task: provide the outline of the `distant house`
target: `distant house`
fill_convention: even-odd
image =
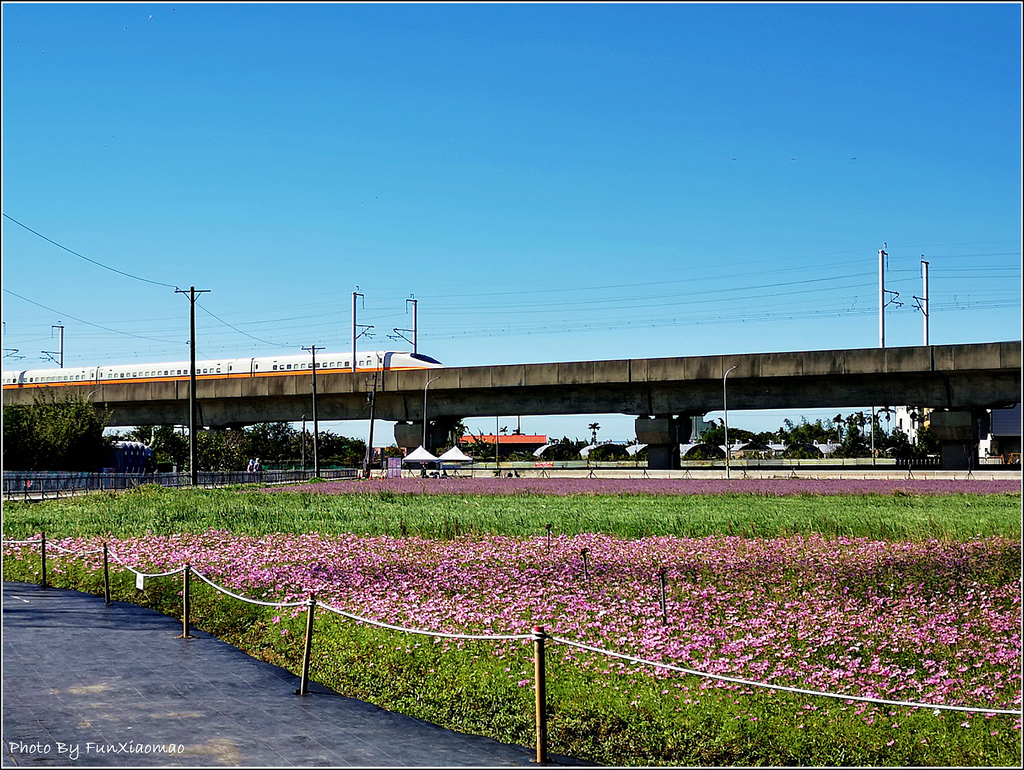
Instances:
[[[544,435],[510,434],[506,435],[483,434],[474,435],[468,434],[460,437],[459,444],[464,449],[479,444],[490,445],[492,457],[496,439],[499,457],[522,452],[531,453],[548,443],[548,437]]]
[[[986,438],[981,441],[980,450],[981,455],[985,457],[1001,457],[1004,463],[1019,463],[1021,459],[1022,435],[1022,415],[1021,404],[1008,409],[991,409],[990,432]]]

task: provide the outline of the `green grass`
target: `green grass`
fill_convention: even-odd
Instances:
[[[4,504],[3,532],[6,538],[22,538],[45,530],[52,537],[81,536],[201,533],[211,528],[257,535],[272,532],[347,533],[438,538],[485,533],[525,536],[541,534],[550,523],[555,534],[602,533],[628,538],[664,535],[698,537],[719,534],[768,537],[817,532],[823,535],[905,540],[956,539],[995,535],[1021,537],[1021,498],[1020,494],[925,496],[908,495],[816,496],[707,495],[703,496],[592,495],[554,496],[527,494],[510,496],[480,495],[312,494],[303,492],[267,494],[234,490],[176,490],[146,487],[125,494],[96,494],[39,504],[14,502]]]
[[[899,540],[968,539],[980,534],[1021,538],[1021,495],[775,497],[744,495],[704,496],[422,496],[389,494],[324,496],[298,492],[267,495],[237,490],[167,490],[153,487],[116,495],[104,494],[38,504],[4,504],[3,536],[16,540],[45,530],[50,538],[202,532],[214,528],[251,534],[274,532],[366,533],[444,538],[477,533],[540,535],[550,522],[555,533],[601,532],[619,536],[730,534],[763,538],[803,533]],[[1019,718],[943,715],[880,707],[870,725],[854,704],[758,691],[701,690],[701,679],[678,675],[610,674],[584,669],[567,659],[565,647],[548,647],[549,751],[611,765],[1016,766],[1021,751]],[[534,742],[533,690],[518,681],[533,679],[530,643],[513,643],[506,658],[495,656],[493,643],[471,642],[445,649],[430,638],[359,625],[321,611],[317,613],[312,678],[343,694],[460,731],[527,746]],[[239,603],[193,580],[192,623],[258,658],[300,673],[305,615]],[[113,597],[181,617],[180,578],[150,580],[140,593],[129,573],[113,571]],[[102,576],[54,554],[48,574],[53,585],[102,594]],[[38,582],[39,561],[4,558],[4,579]]]

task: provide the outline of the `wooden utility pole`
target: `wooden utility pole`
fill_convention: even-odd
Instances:
[[[190,378],[189,401],[189,443],[190,485],[198,486],[197,452],[196,431],[198,421],[197,414],[196,389],[197,378],[196,373],[196,343],[195,308],[196,294],[209,293],[210,290],[196,290],[193,285],[188,292],[176,288],[174,293],[188,294],[190,302]]]

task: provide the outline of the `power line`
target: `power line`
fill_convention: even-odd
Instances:
[[[102,268],[129,278],[154,285],[170,288],[177,288],[173,285],[151,280],[114,268],[87,257],[53,240],[4,213],[2,216],[31,233],[65,251],[90,263]]]
[[[290,347],[294,347],[294,345],[286,345],[272,342],[254,336],[240,329],[225,321],[201,305],[199,307],[206,313],[213,318],[234,331],[258,342],[269,345],[283,348]]]
[[[47,306],[29,299],[5,288],[4,287],[3,291],[28,303],[59,315],[98,329],[120,335],[167,344],[168,340],[144,336],[114,329],[90,322],[61,311],[56,310]]]

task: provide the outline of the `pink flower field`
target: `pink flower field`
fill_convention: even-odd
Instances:
[[[775,539],[658,537],[628,540],[593,534],[551,538],[486,536],[441,541],[408,538],[275,534],[258,537],[212,530],[201,535],[152,536],[110,541],[110,551],[122,562],[153,573],[175,569],[185,563],[233,591],[261,600],[296,601],[314,591],[320,601],[361,616],[410,627],[450,632],[521,634],[540,624],[553,635],[639,657],[733,677],[837,693],[937,704],[1021,709],[1021,624],[1020,541],[997,537],[915,543],[795,536]],[[633,664],[560,645],[558,653],[595,672],[617,674]],[[510,658],[509,677],[520,680],[524,642],[491,642],[493,655]],[[679,687],[684,676],[642,666],[646,676],[664,677],[666,687]],[[663,626],[658,571],[666,569],[668,624]],[[96,549],[98,540],[65,540],[58,545],[79,550]],[[9,545],[6,553],[18,559],[36,551]],[[94,571],[102,568],[99,555],[80,557]],[[423,637],[422,644],[462,645]],[[737,686],[706,681],[701,688]],[[584,574],[583,549],[587,550],[587,580]]]
[[[771,496],[794,495],[848,495],[901,493],[923,495],[1021,493],[1020,480],[995,480],[982,478],[947,480],[854,478],[850,479],[614,479],[588,478],[410,478],[328,482],[267,488],[266,492],[304,492],[324,494],[378,493],[471,495],[476,494],[604,495],[636,494],[655,495],[757,494]]]

